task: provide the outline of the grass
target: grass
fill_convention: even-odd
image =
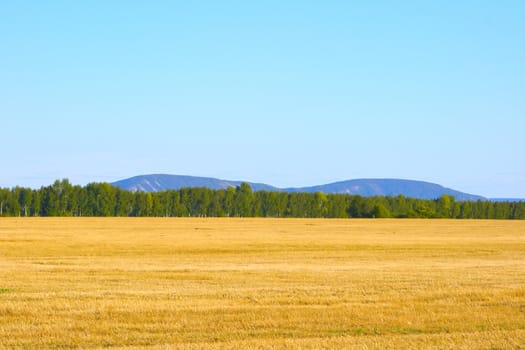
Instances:
[[[243,219],[15,218],[1,218],[0,226],[0,349],[243,349],[318,348],[373,349],[525,349],[525,222],[520,221]]]

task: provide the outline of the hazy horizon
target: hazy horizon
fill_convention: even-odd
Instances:
[[[120,1],[92,1],[88,3],[34,0],[1,4],[0,27],[0,119],[3,153],[0,187],[24,186],[37,188],[64,177],[76,184],[101,181],[110,182],[138,175],[159,173],[209,177],[265,183],[280,187],[307,186],[360,178],[396,178],[430,182],[489,198],[525,198],[525,160],[520,151],[525,149],[525,21],[525,1],[446,1],[435,3],[372,1],[364,3],[329,1],[318,3],[299,1],[252,3],[237,1],[188,3],[167,1],[138,2]]]

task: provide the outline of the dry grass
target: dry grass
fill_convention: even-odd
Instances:
[[[289,348],[314,349],[525,349],[525,222],[509,221],[395,220],[191,219],[65,218],[10,219],[1,218],[0,223],[0,349],[234,349],[239,348],[258,349]]]

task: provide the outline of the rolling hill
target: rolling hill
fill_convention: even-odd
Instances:
[[[225,189],[229,187],[236,187],[245,181],[239,181],[223,180],[214,178],[179,175],[154,174],[150,175],[141,175],[114,182],[111,184],[120,188],[132,191],[155,192],[166,190],[173,190],[188,187],[204,187],[216,190],[221,189]],[[268,185],[264,184],[248,182],[254,191],[280,191],[281,189]]]
[[[407,197],[425,199],[434,199],[440,197],[444,194],[453,196],[458,200],[486,200],[484,197],[476,195],[470,194],[447,188],[437,184],[421,181],[398,179],[355,179],[316,186],[299,188],[290,188],[285,190],[291,192],[312,192],[339,193],[359,195],[367,197],[370,196],[392,196],[403,195]]]
[[[348,194],[366,196],[392,196],[403,195],[407,197],[426,199],[434,199],[446,194],[453,196],[458,200],[488,200],[481,196],[470,194],[447,188],[437,184],[421,181],[398,179],[354,179],[315,186],[305,187],[279,188],[267,184],[246,182],[256,191],[314,192]],[[160,174],[141,175],[113,182],[112,185],[131,191],[156,192],[166,190],[174,190],[186,187],[204,187],[212,189],[224,189],[239,186],[243,181],[224,180],[215,178]]]

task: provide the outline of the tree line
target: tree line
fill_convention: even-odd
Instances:
[[[306,218],[424,218],[525,219],[525,202],[457,201],[453,196],[445,195],[434,200],[429,200],[410,198],[401,195],[389,197],[363,197],[358,195],[313,193],[296,193],[260,191],[254,192],[248,184],[244,183],[235,188],[216,190],[205,188],[187,188],[152,193],[127,191],[113,186],[107,183],[91,183],[85,186],[73,185],[66,179],[55,181],[52,185],[34,189],[19,187],[0,189],[0,216],[113,216],[136,217],[285,217]]]

